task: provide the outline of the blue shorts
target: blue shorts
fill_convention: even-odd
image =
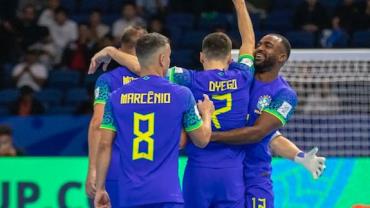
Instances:
[[[154,203],[156,204],[151,204],[135,206],[125,207],[120,207],[123,208],[183,208],[184,206],[184,204],[182,203]]]
[[[274,198],[272,181],[271,180],[259,181],[250,181],[246,180],[246,208],[258,208],[256,207],[273,208],[274,206]]]
[[[106,180],[105,185],[106,183],[106,190],[108,193],[110,200],[112,208],[117,208],[121,207],[119,205],[119,187],[118,180]]]
[[[213,168],[208,168],[192,167],[187,165],[185,172],[183,183],[183,192],[185,204],[185,208],[206,208],[210,207],[215,208],[244,208],[244,203],[245,189],[243,177],[243,168],[225,168],[221,169]]]

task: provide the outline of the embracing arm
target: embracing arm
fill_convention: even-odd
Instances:
[[[238,145],[239,144],[249,144],[258,142],[268,134],[275,130],[279,128],[283,125],[279,119],[272,115],[263,111],[261,115],[258,119],[254,125],[250,127],[245,127],[223,132],[212,132],[212,141],[221,142],[225,143]]]
[[[106,68],[110,61],[112,59],[119,63],[120,65],[125,66],[134,73],[139,74],[140,72],[140,66],[137,57],[133,55],[123,52],[118,49],[114,47],[108,46],[103,49],[94,55],[91,61],[88,74],[93,74],[97,69],[98,66],[103,63],[103,70],[106,70]]]

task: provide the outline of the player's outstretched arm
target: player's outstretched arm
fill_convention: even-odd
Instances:
[[[120,65],[125,66],[134,73],[139,74],[140,70],[140,66],[137,57],[127,53],[125,53],[114,47],[108,46],[103,49],[97,53],[92,57],[91,62],[89,68],[88,74],[92,74],[96,71],[100,64],[103,64],[103,70],[106,70],[106,68],[111,60],[112,59],[119,63]]]
[[[190,138],[197,147],[203,148],[207,146],[210,141],[212,131],[211,122],[211,116],[215,109],[214,108],[213,102],[211,101],[207,95],[204,95],[204,100],[202,101],[198,101],[197,107],[199,111],[202,121],[197,123],[201,124],[202,125],[197,125],[196,129],[192,130],[193,129],[185,129]],[[198,113],[191,115],[190,116],[194,118],[190,118],[192,120],[196,120],[199,116],[200,115],[196,115]],[[196,117],[195,119],[194,116]]]
[[[300,152],[302,152],[295,144],[285,137],[278,131],[272,136],[272,138],[270,143],[270,147],[273,152],[278,155],[285,158],[292,160],[294,160],[295,156]]]
[[[239,52],[239,56],[241,56],[247,54],[252,55],[255,48],[255,36],[251,19],[247,9],[246,6],[245,0],[233,0],[234,5],[236,10],[238,23],[238,26],[242,41],[242,44]]]
[[[297,163],[301,165],[309,171],[312,175],[314,179],[318,179],[321,175],[325,168],[325,157],[319,157],[315,154],[318,152],[317,146],[307,153],[306,153],[301,150],[291,141],[280,134],[273,138],[270,143],[270,147],[275,154],[293,160]]]
[[[111,130],[106,129],[102,129],[101,132],[101,139],[98,146],[98,156],[99,160],[97,160],[97,169],[96,192],[95,199],[94,201],[95,207],[106,207],[106,206],[110,207],[110,202],[109,197],[105,189],[105,182],[109,164],[111,159],[112,148],[112,144],[115,134],[115,132]]]
[[[260,142],[263,137],[274,131],[275,131],[283,125],[279,119],[274,116],[267,113],[263,112],[256,122],[253,127],[245,127],[222,132],[213,132],[211,140],[213,141],[220,142],[237,145],[240,144],[248,144]]]

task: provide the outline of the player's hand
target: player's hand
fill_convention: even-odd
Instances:
[[[206,114],[212,115],[215,110],[215,108],[213,102],[209,99],[208,95],[204,94],[203,95],[204,99],[203,101],[199,100],[198,101],[197,106],[199,111],[201,115],[208,115]]]
[[[315,154],[318,152],[318,148],[316,147],[307,153],[303,153],[303,152],[298,153],[294,159],[294,161],[298,163],[303,165],[308,171],[310,171],[314,179],[318,179],[321,175],[325,168],[326,168],[325,163],[326,160],[325,157],[319,157]]]
[[[96,192],[94,203],[95,208],[111,208],[111,205],[108,193],[104,190],[100,190]]]
[[[89,197],[89,198],[93,199],[95,197],[96,191],[96,171],[90,170],[89,169],[86,181],[85,188],[86,192]]]
[[[96,72],[97,68],[102,64],[103,64],[103,70],[106,71],[107,67],[111,60],[111,58],[108,53],[109,47],[110,46],[106,47],[97,53],[91,58],[91,62],[89,68],[88,74],[92,74]]]

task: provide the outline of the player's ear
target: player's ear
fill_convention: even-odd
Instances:
[[[281,53],[279,56],[278,60],[280,61],[278,62],[284,63],[287,59],[287,55],[285,53]]]
[[[203,52],[200,52],[200,61],[203,65],[205,61],[205,56]]]
[[[160,67],[164,67],[165,65],[165,55],[162,53],[160,53],[159,56],[159,63]]]

